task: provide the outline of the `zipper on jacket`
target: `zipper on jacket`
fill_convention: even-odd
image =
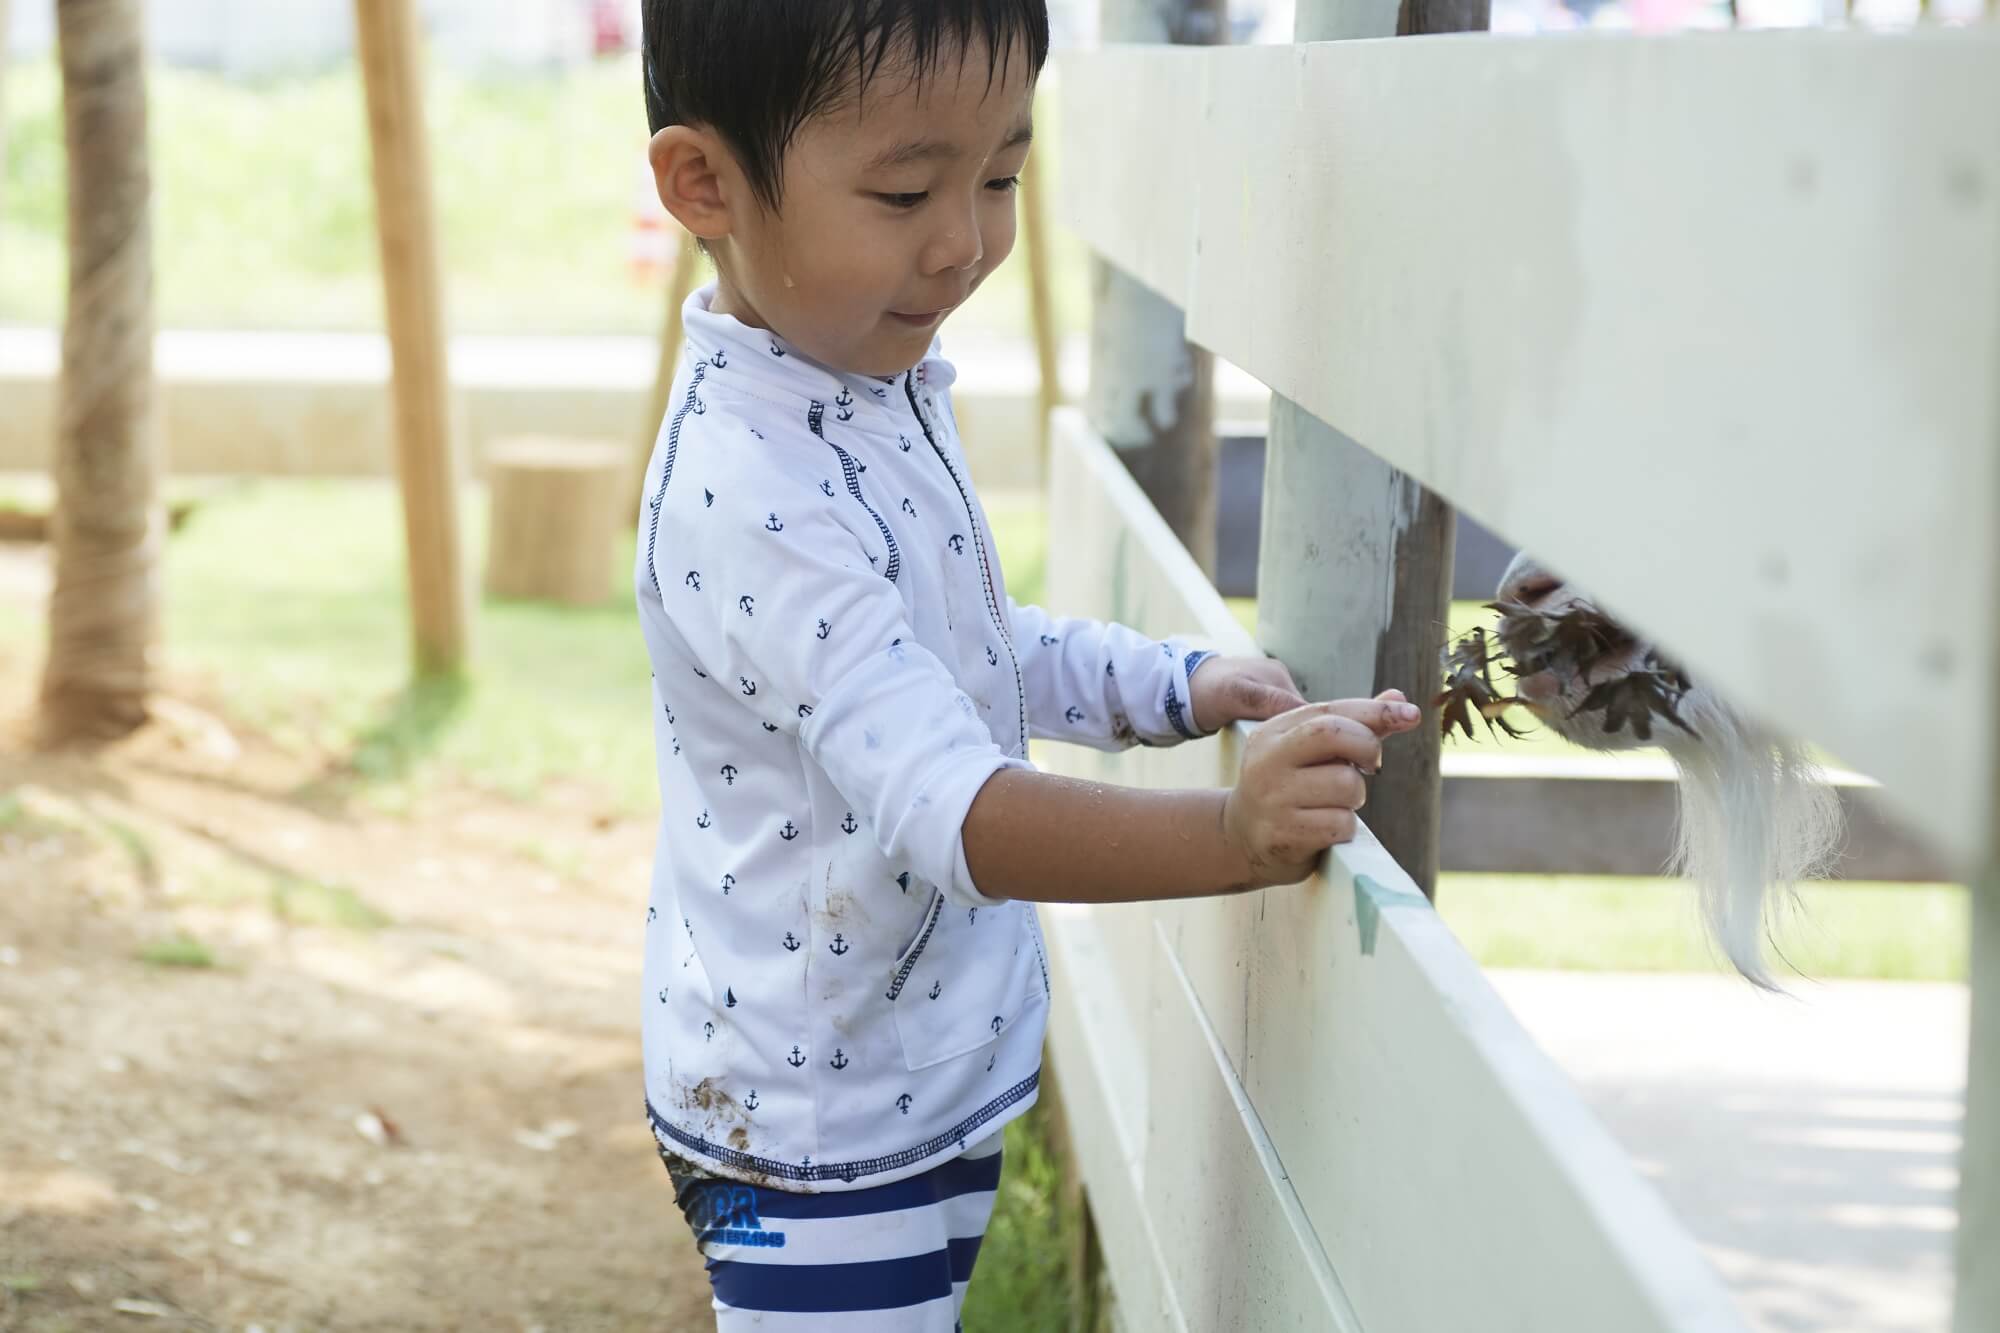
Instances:
[[[1016,682],[1017,720],[1019,742],[1024,754],[1029,740],[1025,716],[1025,691],[1018,660],[1005,616],[1000,611],[991,576],[991,568],[980,525],[964,483],[939,443],[917,400],[914,390],[915,371],[904,375],[906,396],[924,435],[957,487],[966,511],[977,556],[979,560],[987,607],[1007,651]]]

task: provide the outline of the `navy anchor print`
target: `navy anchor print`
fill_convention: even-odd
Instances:
[[[824,688],[839,678],[834,669],[860,664],[904,680],[917,662],[938,671],[933,654],[960,677],[953,704],[975,720],[1004,705],[1005,688],[994,697],[992,676],[976,671],[982,655],[989,670],[1008,664],[1018,677],[1024,665],[992,564],[991,535],[957,466],[963,457],[942,397],[919,390],[907,410],[892,388],[915,375],[884,378],[891,390],[874,389],[864,377],[851,382],[868,388],[875,405],[862,414],[856,394],[771,338],[762,357],[756,334],[716,355],[714,342],[695,337],[706,346],[709,376],[719,381],[755,377],[767,385],[798,376],[802,384],[834,387],[834,395],[809,386],[797,396],[797,416],[763,415],[739,393],[715,400],[717,421],[699,420],[713,394],[692,396],[684,409],[692,443],[683,452],[691,463],[706,464],[740,444],[739,428],[762,440],[767,425],[773,449],[804,440],[809,450],[797,473],[772,479],[746,469],[743,483],[732,488],[729,473],[717,472],[736,507],[721,528],[709,528],[718,494],[696,482],[697,506],[689,495],[660,526],[662,582],[679,563],[688,597],[665,598],[668,624],[687,633],[666,638],[668,655],[662,656],[656,624],[644,625],[657,662],[687,663],[707,680],[706,664],[724,665],[714,677],[719,694],[675,708],[661,700],[675,750],[679,751],[677,712],[688,712],[687,764],[662,765],[682,803],[690,792],[708,800],[696,823],[718,841],[695,843],[669,834],[662,842],[662,857],[679,855],[674,882],[682,886],[678,903],[688,913],[705,912],[700,957],[705,969],[701,988],[682,985],[665,1029],[654,1027],[654,1040],[677,1048],[682,1061],[698,1065],[705,1055],[719,1086],[725,1086],[745,1111],[767,1106],[773,1115],[757,1119],[766,1157],[751,1157],[745,1146],[700,1141],[700,1127],[660,1105],[654,1124],[664,1137],[673,1136],[697,1157],[731,1163],[733,1151],[776,1181],[854,1181],[887,1170],[890,1157],[937,1152],[1034,1093],[1033,1055],[1019,1055],[1034,1038],[995,1041],[992,1048],[1010,1054],[1010,1071],[991,1080],[947,1079],[906,1071],[901,1053],[879,1045],[877,1023],[889,1013],[858,984],[843,1005],[859,999],[875,1005],[873,1013],[857,1007],[843,1016],[860,1026],[823,1032],[810,1004],[800,1010],[800,986],[758,987],[755,978],[759,966],[768,972],[784,962],[765,951],[772,942],[794,958],[795,982],[816,967],[841,971],[840,985],[859,975],[866,982],[886,957],[874,927],[850,918],[857,935],[824,936],[812,917],[783,902],[792,895],[774,888],[829,869],[849,871],[873,892],[885,892],[892,877],[902,898],[919,889],[936,905],[924,907],[925,933],[952,934],[948,918],[957,895],[949,880],[915,856],[893,871],[857,836],[865,824],[873,834],[883,813],[870,803],[870,819],[849,808],[836,816],[810,783],[800,783],[795,765],[742,743],[744,737],[795,731],[776,720],[796,708],[800,737],[787,741],[787,749],[817,734],[804,729],[818,700],[810,687]],[[883,622],[849,614],[837,594],[813,597],[813,589],[786,582],[813,569],[822,534],[842,529],[854,536],[874,572],[895,582],[902,548],[913,542],[925,572],[925,597],[951,596],[938,627],[945,633],[934,643],[927,621],[922,637],[903,627],[888,632],[905,636],[884,646],[871,626]],[[1016,1013],[1013,994],[992,993],[959,963],[943,964],[941,950],[932,949],[913,976],[898,954],[902,977],[881,979],[892,1003],[904,986],[927,1000],[918,1010],[929,1023],[940,1022],[948,1008],[969,1007],[956,1021],[970,1024],[981,1010],[992,1016]],[[779,1146],[797,1141],[799,1118],[835,1086],[863,1120],[873,1120],[884,1141],[859,1144],[853,1153],[823,1145],[824,1162]],[[875,763],[911,743],[907,718],[893,710],[857,717],[845,708],[839,730],[823,738],[862,748],[880,749]],[[1014,915],[1004,909],[966,909],[970,941],[993,936],[997,964],[1005,966],[1006,946],[1014,943]],[[743,1077],[775,1051],[786,1066],[807,1077],[796,1084],[784,1085],[779,1100],[765,1104]],[[647,936],[658,952],[655,981],[671,975],[675,953],[690,970],[694,960],[691,918],[683,917],[688,938],[663,947],[648,925]],[[836,471],[811,479],[810,447],[827,447],[839,462]],[[748,999],[726,986],[722,1005],[713,1003],[712,976],[745,976]],[[967,502],[963,512],[948,503],[950,488],[935,490],[945,476],[916,480],[941,465]],[[1033,706],[1047,714],[1057,714],[1070,701],[1052,696],[1037,680]],[[712,870],[716,859],[745,866],[744,900],[732,898],[739,877]],[[898,420],[904,430],[921,422],[931,447],[914,460],[913,436],[896,432]],[[955,1006],[941,1005],[943,972],[954,975]],[[995,623],[974,625],[985,617],[975,603],[981,582]],[[712,898],[693,889],[704,877],[721,891]],[[823,1036],[835,1036],[844,1044],[823,1056]],[[974,618],[957,632],[952,607]],[[786,1030],[806,1033],[796,1045],[781,1043]],[[959,1067],[969,1076],[977,1055],[967,1051]],[[925,486],[927,507],[920,516],[914,492]],[[738,691],[728,691],[728,667],[738,669]],[[788,810],[804,813],[815,837],[803,837],[806,828]],[[855,841],[827,845],[834,828]],[[1048,626],[1014,621],[1030,636]],[[814,939],[825,947],[828,958],[815,963]],[[873,496],[865,492],[870,474],[883,489]],[[978,700],[966,692],[973,678],[981,682]],[[677,525],[686,550],[672,553]],[[1031,953],[1029,938],[1014,946],[1016,954]],[[854,1040],[861,1055],[849,1056],[844,1041]],[[1015,1018],[1017,1029],[1039,1026],[1026,1018]],[[893,531],[885,521],[888,511],[900,514]],[[894,1106],[897,1120],[886,1122],[880,1113]],[[785,865],[756,866],[758,855]],[[769,507],[776,502],[789,506],[785,517]],[[906,665],[893,673],[889,662],[875,652]],[[1044,636],[1044,647],[1057,647],[1057,635]],[[703,1036],[705,1052],[693,1050],[696,1035]],[[742,1053],[735,1064],[721,1057],[731,1051]],[[815,391],[827,400],[806,408]],[[728,583],[738,581],[737,598],[728,596]],[[780,849],[761,841],[775,832]],[[759,503],[768,509],[764,520],[754,517]],[[725,783],[725,793],[712,792],[717,778]],[[956,518],[966,518],[968,526],[954,531]],[[1130,675],[1110,665],[1106,675]],[[733,790],[739,780],[746,790],[739,798]],[[836,628],[842,633],[842,644],[831,642]],[[797,558],[784,544],[798,542]],[[703,568],[688,568],[692,559],[701,559]],[[836,862],[838,854],[862,861]],[[971,1083],[987,1090],[972,1096]],[[872,464],[861,460],[878,448]],[[748,707],[728,708],[731,698]],[[822,526],[831,517],[839,529]],[[664,1004],[670,992],[658,987]]]

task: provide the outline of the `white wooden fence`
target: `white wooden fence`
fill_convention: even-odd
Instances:
[[[1975,884],[1973,1043],[1961,1203],[1958,1333],[2000,1330],[2000,707],[2000,32],[1508,39],[1471,36],[1227,49],[1123,47],[1065,60],[1064,200],[1092,248],[1187,311],[1187,335],[1585,584],[1730,696],[1884,781],[1888,796],[1963,863]],[[1059,996],[1050,1039],[1124,1327],[1136,1330],[1679,1330],[1741,1327],[1719,1281],[1395,865],[1364,835],[1307,887],[1178,904],[1047,911]],[[1253,647],[1108,449],[1068,414],[1055,435],[1048,593],[1053,610],[1119,619],[1153,633],[1197,629],[1233,652]],[[1058,746],[1037,753],[1046,768],[1142,786],[1227,784],[1237,749],[1224,743],[1108,756]]]

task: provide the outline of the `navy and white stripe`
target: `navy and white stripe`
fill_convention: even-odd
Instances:
[[[1002,1175],[1002,1135],[996,1132],[950,1161],[923,1173],[878,1187],[807,1196],[719,1178],[663,1151],[682,1211],[706,1260],[719,1333],[752,1328],[773,1333],[866,1330],[870,1333],[949,1333],[956,1328]]]

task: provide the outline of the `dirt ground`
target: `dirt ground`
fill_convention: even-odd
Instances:
[[[38,631],[0,652],[0,1329],[670,1329],[710,1328],[707,1285],[644,1126],[637,1036],[638,952],[652,829],[603,815],[583,791],[553,791],[529,805],[453,790],[427,796],[414,816],[386,816],[322,790],[337,757],[290,754],[228,722],[215,685],[170,677],[160,719],[129,741],[91,758],[32,756],[23,742],[41,649]],[[39,618],[45,573],[33,548],[0,546],[0,599]]]

